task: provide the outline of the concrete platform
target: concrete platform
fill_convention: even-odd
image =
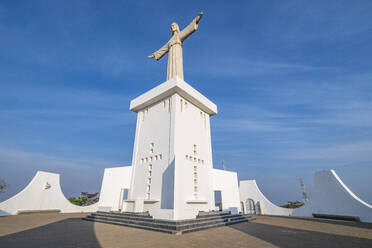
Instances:
[[[372,247],[372,224],[346,221],[309,218],[276,217],[266,216],[255,216],[256,220],[239,224],[190,233],[180,236],[114,225],[85,221],[81,219],[87,214],[59,214],[43,213],[4,217],[0,217],[0,247],[103,247],[175,247],[179,248],[188,247],[224,247],[228,248],[241,247]]]
[[[126,226],[129,227],[161,232],[179,235],[187,233],[209,229],[224,226],[232,225],[248,221],[255,220],[251,216],[247,216],[239,214],[233,214],[229,211],[219,212],[202,212],[194,219],[176,221],[155,219],[147,213],[117,212],[102,212],[98,211],[82,219],[89,221]]]

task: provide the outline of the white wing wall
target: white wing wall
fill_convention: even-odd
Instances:
[[[95,212],[97,209],[98,203],[88,206],[78,206],[71,203],[66,199],[62,192],[60,185],[60,174],[38,171],[35,176],[27,186],[22,191],[5,201],[0,203],[0,216],[14,215],[22,211],[34,211],[57,210],[63,213],[84,212]]]
[[[256,180],[243,180],[245,181],[240,181],[240,199],[243,203],[246,209],[247,205],[248,204],[246,204],[249,199],[253,200],[256,207],[258,207],[258,204],[261,209],[261,214],[268,215],[278,215],[287,216],[291,215],[292,211],[292,209],[283,208],[276,205],[269,201],[263,194],[259,189],[256,183]]]
[[[312,216],[313,213],[318,214],[334,215],[360,217],[358,218],[364,222],[372,222],[372,206],[359,198],[348,188],[338,176],[334,170],[326,170],[315,173],[315,182],[314,189],[310,197],[307,207],[303,209],[299,208],[294,211],[292,215],[299,216]]]

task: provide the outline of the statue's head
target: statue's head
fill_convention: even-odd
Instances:
[[[174,23],[171,24],[171,28],[172,34],[179,33],[180,31],[178,24],[174,22]]]

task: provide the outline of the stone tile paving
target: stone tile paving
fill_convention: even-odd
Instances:
[[[254,221],[182,235],[173,235],[107,224],[88,222],[80,219],[87,214],[33,214],[5,217],[0,217],[0,247],[86,247],[148,247],[174,247],[178,248],[189,247],[225,247],[229,248],[240,247],[372,247],[372,225],[363,223],[321,220],[260,216]]]

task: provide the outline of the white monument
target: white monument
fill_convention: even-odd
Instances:
[[[222,200],[222,209],[228,209],[234,213],[240,212],[240,205],[237,173],[213,169],[210,123],[210,117],[217,114],[217,106],[183,80],[182,55],[182,42],[197,29],[202,13],[200,13],[184,30],[180,31],[177,24],[171,24],[172,38],[160,49],[148,57],[159,59],[169,52],[167,76],[167,81],[150,90],[131,101],[130,110],[137,113],[136,133],[133,152],[132,165],[128,167],[106,169],[102,185],[99,209],[104,211],[117,210],[135,212],[143,212],[148,211],[154,218],[176,220],[194,218],[201,211],[211,211],[216,209],[214,195],[216,191],[220,191]],[[115,169],[118,173],[111,173]],[[113,184],[117,185],[114,190]]]
[[[186,38],[196,31],[203,14],[201,12],[188,26],[181,31],[176,23],[171,24],[172,37],[163,47],[149,56],[158,60],[168,53],[167,81],[150,90],[131,101],[129,109],[137,113],[137,120],[132,165],[124,167],[106,168],[103,177],[99,203],[82,208],[69,203],[61,191],[58,174],[39,171],[27,187],[18,194],[0,204],[0,216],[16,214],[23,212],[46,211],[72,212],[111,211],[138,212],[147,212],[156,219],[177,220],[191,219],[196,217],[200,211],[228,210],[233,214],[240,212],[248,214],[256,214],[309,216],[313,215],[351,217],[367,222],[372,222],[372,206],[358,198],[341,180],[333,170],[316,173],[315,189],[309,203],[299,209],[286,209],[273,205],[260,191],[255,180],[241,181],[239,191],[237,173],[213,168],[210,123],[210,117],[217,114],[217,106],[183,80],[182,45]],[[230,213],[225,219],[220,219],[218,225],[225,222],[236,223],[247,220],[243,217],[237,217],[232,222]],[[205,229],[199,222],[189,223],[183,225],[184,231],[190,231],[196,224]],[[149,221],[155,226],[165,225]],[[214,224],[202,220],[203,225]],[[181,231],[168,229],[172,233]],[[96,220],[93,215],[89,220]],[[217,222],[213,218],[210,222]],[[103,219],[107,218],[104,212]]]

